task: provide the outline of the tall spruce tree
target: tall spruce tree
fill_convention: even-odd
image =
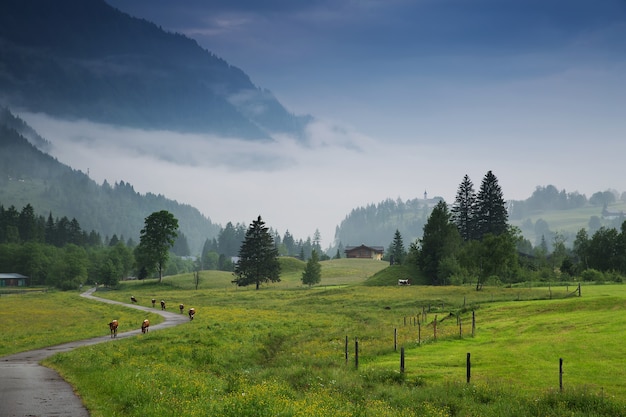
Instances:
[[[449,210],[445,201],[441,200],[435,206],[424,227],[422,237],[419,241],[419,247],[417,250],[417,265],[421,270],[431,281],[432,285],[439,285],[443,283],[443,277],[440,276],[439,271],[440,264],[444,259],[455,257],[462,242],[455,224],[451,222]]]
[[[258,216],[257,220],[253,221],[246,232],[244,240],[239,251],[239,260],[235,267],[235,271],[236,278],[233,282],[240,286],[247,286],[251,284],[255,284],[258,291],[261,283],[272,282],[280,282],[280,265],[278,261],[278,252],[272,237],[260,216]]]
[[[482,239],[485,235],[490,234],[497,236],[506,232],[508,228],[508,215],[502,191],[495,175],[489,170],[483,179],[476,201],[476,224],[477,238]]]
[[[389,251],[390,259],[393,259],[393,264],[402,264],[406,256],[406,252],[401,234],[397,228],[394,235],[394,239],[392,243]]]
[[[473,184],[468,175],[466,174],[458,188],[455,201],[451,209],[451,219],[456,225],[463,240],[468,241],[476,237],[475,214],[476,208],[476,199],[477,199]]]

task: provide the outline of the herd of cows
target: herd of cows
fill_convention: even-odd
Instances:
[[[113,320],[108,324],[109,326],[112,339],[117,336],[117,331],[119,324],[119,320]],[[149,320],[145,319],[142,323],[141,328],[142,333],[148,332],[150,324]],[[189,308],[188,313],[190,320],[193,320],[195,313],[195,308]],[[160,300],[161,310],[166,310],[166,304],[164,300]],[[130,297],[132,303],[135,304],[137,303],[137,299],[133,296]],[[184,308],[184,304],[180,304],[179,307],[180,312],[182,315]],[[156,303],[156,299],[152,299],[152,305],[154,309]]]

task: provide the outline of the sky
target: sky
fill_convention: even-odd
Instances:
[[[330,0],[227,0],[174,2],[167,0],[106,0],[109,4],[131,15],[154,22],[167,31],[181,33],[248,74],[255,85],[270,90],[289,111],[315,117],[308,131],[310,142],[306,147],[287,137],[276,137],[275,143],[263,144],[171,132],[148,133],[119,127],[55,120],[39,114],[23,117],[55,144],[58,159],[102,182],[128,181],[140,193],[151,192],[194,206],[214,222],[224,225],[229,221],[249,224],[260,214],[268,227],[305,239],[319,229],[323,248],[332,245],[336,226],[355,208],[389,199],[406,199],[441,196],[451,205],[464,175],[468,175],[477,189],[488,170],[496,175],[506,200],[524,200],[539,186],[554,185],[557,189],[585,194],[608,190],[625,191],[623,171],[626,148],[626,6],[625,0]],[[153,154],[145,154],[138,144],[161,143]],[[341,242],[347,244],[387,245],[392,239],[387,242]]]

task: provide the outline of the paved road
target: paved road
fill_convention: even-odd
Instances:
[[[71,386],[58,375],[55,371],[40,365],[40,361],[57,353],[69,351],[75,348],[114,340],[108,334],[104,336],[16,354],[8,356],[0,357],[0,417],[89,417],[89,413],[73,390]],[[134,305],[103,299],[92,295],[96,288],[92,288],[80,296],[108,303],[124,305],[146,311],[160,314],[166,319],[162,323],[150,326],[150,331],[173,326],[189,321],[188,317],[183,314],[157,310],[153,308]],[[134,336],[142,332],[138,329],[129,332],[119,333],[116,339]]]

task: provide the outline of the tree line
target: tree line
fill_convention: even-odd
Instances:
[[[584,228],[578,232],[572,248],[566,248],[564,235],[554,234],[550,252],[545,238],[537,247],[523,237],[519,229],[508,224],[508,210],[496,176],[490,170],[483,178],[479,191],[475,191],[471,180],[466,174],[458,188],[454,203],[450,209],[444,201],[439,201],[431,213],[423,229],[423,236],[411,243],[408,251],[405,251],[402,236],[397,229],[385,256],[394,263],[401,263],[416,267],[427,283],[434,285],[475,283],[478,290],[485,282],[510,284],[525,281],[551,281],[568,280],[574,277],[592,281],[622,281],[622,276],[626,275],[626,222],[622,223],[621,229],[602,227],[590,236]],[[597,204],[603,204],[613,197],[600,193],[593,196]],[[552,189],[551,194],[560,195],[564,202],[569,199],[561,193],[554,194]],[[570,196],[573,200],[580,202],[578,196]],[[538,189],[536,195],[544,192]]]
[[[145,219],[146,224],[140,235],[140,244],[115,236],[103,239],[96,231],[86,232],[75,218],[70,220],[66,217],[54,218],[51,212],[47,218],[35,215],[32,205],[28,204],[20,212],[13,205],[6,209],[0,204],[0,270],[6,272],[16,272],[29,277],[31,285],[56,287],[62,289],[75,289],[88,282],[114,286],[122,279],[132,276],[144,278],[156,274],[161,278],[163,273],[173,274],[192,271],[198,268],[193,261],[184,259],[172,251],[176,246],[185,247],[185,236],[177,231],[178,227],[177,221],[166,211],[159,212],[162,216],[153,218],[154,214]],[[167,249],[158,246],[147,239],[158,232],[158,230],[177,230],[167,236]],[[166,262],[171,255],[171,263]],[[168,229],[163,229],[169,225],[173,226]]]

